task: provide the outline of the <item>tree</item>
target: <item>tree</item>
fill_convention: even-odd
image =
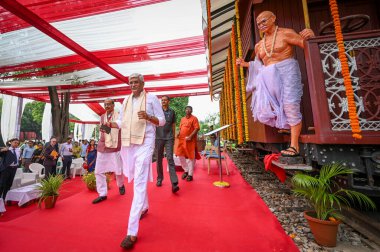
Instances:
[[[74,122],[69,122],[69,134],[73,133],[74,132],[75,124]],[[70,113],[69,115],[69,119],[80,120],[80,119]]]
[[[41,138],[42,132],[41,134],[41,129],[43,113],[45,105],[45,103],[36,101],[32,101],[34,102],[27,103],[25,106],[21,120],[21,128],[20,130],[24,132],[29,132],[31,131],[36,133],[37,137],[37,138]]]
[[[56,86],[48,86],[49,94],[51,105],[52,119],[53,133],[55,137],[56,137],[58,141],[63,142],[69,135],[69,121],[70,113],[69,115],[70,94],[70,90],[65,91],[60,93],[60,100],[57,90]],[[87,81],[81,81],[79,76],[75,76],[70,83],[74,86],[83,85],[87,83]],[[66,65],[57,65],[52,68],[65,66]]]
[[[56,86],[48,86],[49,94],[51,104],[52,122],[53,130],[53,134],[57,139],[58,141],[62,141],[68,137],[69,133],[69,110],[70,96],[70,92],[61,93],[61,97],[60,101]]]
[[[220,123],[219,120],[220,116],[219,113],[212,113],[214,114],[209,114],[207,115],[205,120],[199,122],[200,124],[200,129],[199,134],[202,135],[210,131],[210,126],[212,125],[214,129],[216,129],[220,127]]]
[[[185,116],[185,107],[188,105],[189,97],[176,97],[170,99],[170,108],[174,110],[176,114],[176,126],[179,127],[180,122],[181,118]]]
[[[220,114],[216,112],[216,113],[209,114],[206,116],[205,123],[211,125],[213,125],[214,129],[219,128],[220,126]]]

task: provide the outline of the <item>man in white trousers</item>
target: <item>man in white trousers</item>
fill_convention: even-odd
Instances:
[[[106,173],[109,172],[115,172],[117,186],[118,186],[120,195],[125,195],[124,176],[122,170],[122,162],[120,154],[121,142],[121,137],[120,130],[116,128],[112,128],[110,132],[106,133],[104,129],[101,126],[100,131],[100,137],[97,148],[97,156],[95,168],[96,185],[99,196],[91,202],[95,204],[99,203],[107,199],[107,191],[108,193]],[[114,110],[115,105],[114,100],[110,99],[106,99],[104,102],[106,113],[101,116],[100,121],[100,125],[104,125],[108,122],[115,121],[118,119],[119,113]]]
[[[115,122],[110,122],[105,125],[114,128],[120,128],[122,145],[120,153],[122,157],[124,174],[128,177],[129,182],[134,181],[134,194],[130,212],[127,234],[120,246],[125,249],[132,249],[137,240],[139,224],[139,220],[147,213],[149,207],[148,203],[147,186],[148,179],[153,182],[151,163],[155,145],[156,126],[161,126],[165,125],[165,117],[160,103],[158,99],[155,95],[148,93],[144,90],[144,77],[140,74],[133,74],[129,76],[129,83],[132,94],[126,97],[119,115],[119,119]]]

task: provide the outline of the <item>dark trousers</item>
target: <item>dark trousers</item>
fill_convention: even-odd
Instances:
[[[9,166],[7,168],[0,173],[0,197],[1,197],[5,200],[6,195],[7,193],[10,189],[12,185],[17,169],[17,167],[13,167]]]
[[[56,175],[56,164],[54,165],[44,165],[45,167],[45,178],[46,178],[51,175]]]
[[[70,177],[70,170],[72,162],[72,156],[63,156],[63,164],[61,174],[66,175],[66,177]]]
[[[160,140],[156,140],[157,161],[157,180],[163,181],[163,168],[162,163],[164,156],[164,149],[166,153],[166,157],[169,165],[169,170],[170,178],[172,185],[177,185],[178,183],[178,178],[175,169],[175,165],[173,157],[173,155],[174,139],[166,140],[162,140],[158,139]]]

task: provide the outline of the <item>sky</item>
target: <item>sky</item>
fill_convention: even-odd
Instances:
[[[193,96],[189,97],[189,105],[193,107],[193,115],[194,115],[199,119],[197,120],[204,121],[208,114],[219,113],[219,102],[217,101],[212,102],[210,96],[208,95],[203,95],[201,96]]]

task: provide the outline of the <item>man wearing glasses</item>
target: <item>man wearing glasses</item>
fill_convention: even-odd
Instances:
[[[44,163],[43,164],[45,168],[45,176],[46,178],[50,176],[51,174],[56,175],[56,168],[57,162],[59,155],[57,148],[57,140],[55,137],[51,137],[49,144],[46,146],[43,152],[44,159]]]
[[[148,180],[153,181],[151,165],[152,157],[155,145],[156,127],[165,125],[165,117],[160,102],[156,96],[144,90],[144,77],[140,74],[136,73],[129,76],[129,83],[132,94],[125,98],[118,120],[111,122],[107,122],[105,125],[112,128],[120,128],[122,145],[120,152],[122,156],[124,173],[128,178],[129,183],[134,179],[134,194],[131,207],[128,226],[127,235],[120,245],[125,249],[131,249],[136,242],[139,229],[139,220],[144,217],[147,213],[149,206],[148,202],[147,185]]]

